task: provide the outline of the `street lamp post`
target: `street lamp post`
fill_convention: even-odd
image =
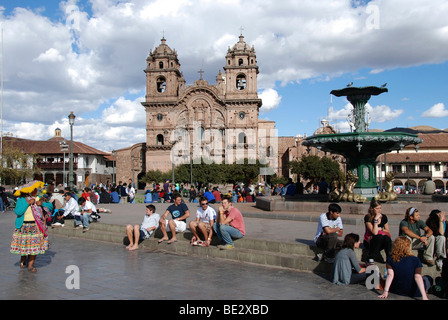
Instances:
[[[409,178],[410,180],[409,171],[409,161],[410,159],[407,155],[406,159],[406,163],[407,179],[407,190],[409,194],[410,192],[410,183]]]
[[[69,146],[67,144],[65,140],[64,140],[60,142],[61,150],[62,152],[63,150],[63,181],[62,181],[64,188],[66,185],[66,176],[65,167],[66,169],[65,162],[65,157],[66,151],[68,151]]]
[[[72,191],[74,183],[73,170],[73,127],[75,119],[75,116],[72,111],[68,117],[69,118],[70,132],[70,151],[69,170],[69,186]]]

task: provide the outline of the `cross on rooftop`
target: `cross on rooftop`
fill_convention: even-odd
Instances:
[[[200,80],[202,80],[202,74],[205,72],[201,69],[197,72],[200,73]]]

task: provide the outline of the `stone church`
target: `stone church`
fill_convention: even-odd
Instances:
[[[258,160],[269,168],[266,172],[259,172],[261,176],[276,172],[278,165],[278,148],[274,122],[259,119],[259,110],[262,104],[257,94],[257,75],[259,71],[254,47],[249,46],[244,40],[244,36],[240,34],[238,42],[229,48],[225,57],[224,73],[220,71],[216,77],[216,84],[212,85],[202,78],[203,70],[199,71],[201,77],[191,85],[187,85],[182,72],[177,52],[169,47],[164,36],[159,46],[150,52],[146,60],[146,97],[142,104],[146,111],[146,124],[147,132],[146,143],[138,144],[128,148],[117,150],[117,180],[127,181],[130,177],[135,181],[148,170],[171,171],[173,166],[185,163],[199,163],[203,161],[207,163],[240,163],[246,159],[250,162]],[[129,159],[130,155],[132,161],[119,161]]]

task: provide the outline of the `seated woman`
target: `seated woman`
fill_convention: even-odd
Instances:
[[[432,278],[428,276],[421,276],[422,267],[421,260],[417,257],[412,255],[411,250],[411,243],[409,239],[405,237],[398,237],[393,244],[391,255],[386,260],[387,276],[383,293],[379,298],[388,298],[389,291],[399,295],[411,297],[422,297],[423,300],[428,300],[426,292],[432,284]]]
[[[392,244],[387,216],[384,214],[382,214],[382,209],[381,204],[378,200],[373,199],[370,204],[368,214],[364,218],[365,228],[364,243],[363,241],[364,246],[368,251],[368,259],[373,259],[379,262],[384,262],[384,261],[380,253],[381,249],[385,251],[386,257],[390,255]]]
[[[366,280],[366,267],[361,267],[357,259],[354,249],[359,247],[360,244],[359,235],[352,233],[345,236],[342,248],[337,254],[334,261],[332,272],[332,283],[341,285],[356,284]]]

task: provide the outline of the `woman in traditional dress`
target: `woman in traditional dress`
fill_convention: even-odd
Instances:
[[[40,181],[34,181],[25,185],[13,194],[19,197],[16,204],[15,213],[17,215],[15,223],[15,230],[12,237],[10,252],[21,256],[20,263],[20,268],[28,267],[28,271],[35,272],[38,270],[33,265],[38,254],[44,254],[48,247],[48,237],[44,214],[41,207],[36,204],[36,198],[38,189],[43,187],[44,183]]]

